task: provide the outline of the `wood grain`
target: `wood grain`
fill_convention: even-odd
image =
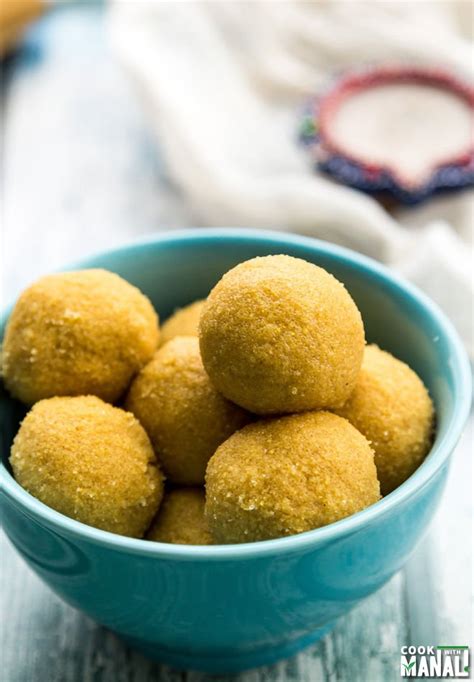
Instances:
[[[2,584],[8,585],[8,591],[4,593],[4,621],[9,624],[2,629],[2,669],[7,672],[7,682],[34,682],[46,680],[53,682],[148,682],[154,680],[169,682],[205,682],[210,678],[202,673],[177,671],[149,661],[130,649],[113,634],[65,604],[46,587],[22,561],[2,533],[1,550],[3,566]],[[400,642],[406,642],[407,636],[404,614],[404,577],[400,573],[387,585],[340,621],[332,634],[300,655],[274,666],[235,676],[217,676],[223,682],[313,682],[317,680],[362,682],[398,679],[398,657],[396,653]]]
[[[47,16],[29,37],[22,53],[10,64],[5,86],[3,193],[3,282],[6,298],[13,299],[23,287],[39,275],[88,254],[161,229],[199,224],[199,219],[167,177],[130,88],[107,51],[101,9],[91,4],[80,6],[64,6]],[[449,485],[429,535],[417,549],[405,569],[386,586],[347,615],[325,639],[299,655],[277,665],[236,676],[211,678],[220,682],[388,682],[399,680],[399,646],[412,642],[427,644],[470,644],[472,551],[469,541],[472,524],[472,496],[470,492],[472,423],[455,456]],[[109,632],[58,600],[21,560],[4,537],[1,548],[1,578],[2,590],[1,669],[4,682],[206,682],[210,677],[197,673],[176,671],[144,659]]]

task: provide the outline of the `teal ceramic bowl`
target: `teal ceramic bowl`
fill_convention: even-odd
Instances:
[[[360,513],[323,528],[286,538],[250,544],[207,547],[169,545],[126,538],[89,527],[57,513],[28,494],[13,479],[7,463],[10,444],[23,410],[4,394],[2,401],[2,502],[5,533],[31,568],[62,598],[149,655],[174,666],[216,672],[234,671],[266,664],[292,654],[322,636],[342,614],[383,585],[402,566],[428,526],[438,504],[447,475],[450,457],[460,436],[470,405],[470,372],[465,353],[452,326],[435,305],[414,288],[377,263],[358,254],[330,244],[288,234],[235,229],[171,232],[87,260],[73,267],[101,267],[113,270],[140,288],[150,297],[163,319],[177,307],[205,296],[224,272],[241,261],[260,255],[285,253],[305,259],[326,268],[345,283],[363,314],[368,340],[376,342],[410,364],[424,380],[436,404],[438,421],[435,445],[426,460],[410,479],[381,501]]]

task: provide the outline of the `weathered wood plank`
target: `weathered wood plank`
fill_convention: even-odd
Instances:
[[[90,5],[59,10],[34,34],[10,81],[6,106],[3,173],[4,283],[8,299],[40,274],[92,252],[159,229],[197,224],[197,219],[169,183],[128,85],[106,54],[99,9]],[[388,682],[399,680],[399,647],[409,641],[426,644],[469,642],[471,615],[469,604],[472,555],[468,539],[472,526],[469,485],[471,468],[470,432],[458,450],[448,488],[431,534],[411,559],[405,571],[339,622],[332,635],[287,662],[232,678],[234,682]],[[7,542],[2,538],[1,553],[2,608],[4,615],[1,633],[2,677],[7,682],[193,682],[207,682],[205,675],[175,671],[152,662],[133,652],[112,634],[64,604],[47,589],[22,562]]]
[[[473,507],[472,484],[473,476],[472,445],[474,441],[474,415],[471,415],[467,427],[453,456],[449,478],[440,506],[434,518],[429,536],[415,553],[406,568],[407,586],[407,605],[412,644],[439,644],[472,645],[472,632],[473,612],[472,603],[473,587],[472,583],[473,567],[472,539],[473,535]]]
[[[51,682],[149,682],[156,679],[166,682],[205,682],[210,679],[207,675],[194,672],[185,673],[151,662],[129,648],[114,635],[65,604],[48,590],[22,561],[2,534],[0,549],[2,557],[2,583],[9,588],[3,592],[3,610],[8,626],[2,629],[1,651],[8,682],[35,682],[47,679]],[[407,638],[404,616],[404,578],[400,573],[386,586],[341,620],[332,634],[296,657],[276,665],[232,677],[218,676],[221,682],[312,682],[319,680],[326,682],[374,682],[398,679],[398,648]]]

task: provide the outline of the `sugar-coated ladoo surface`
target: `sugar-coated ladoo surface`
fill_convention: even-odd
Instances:
[[[333,408],[343,405],[355,386],[362,360],[365,340],[362,318],[354,302],[342,284],[325,270],[303,260],[283,255],[256,258],[241,263],[224,275],[211,292],[201,314],[199,336],[203,363],[216,388],[230,400],[257,414],[272,414],[291,413],[320,408]]]
[[[151,361],[142,370],[132,383],[126,401],[126,408],[135,414],[149,435],[168,479],[178,484],[203,485],[207,462],[219,445],[238,429],[247,423],[250,417],[244,410],[225,399],[214,387],[204,369],[200,355],[198,339],[194,337],[175,337],[159,350]]]
[[[162,346],[176,336],[198,336],[198,329],[200,316],[205,300],[198,300],[178,310],[170,317],[165,321],[161,328],[160,345]]]
[[[32,404],[41,399],[64,395],[95,395],[113,403],[123,394],[133,376],[152,356],[157,347],[159,335],[157,316],[149,300],[136,288],[114,273],[98,269],[48,275],[40,279],[23,292],[16,304],[7,325],[3,349],[3,373],[6,386],[12,395],[27,404]]]
[[[434,411],[433,404],[426,388],[421,380],[410,367],[390,354],[373,345],[368,345],[365,350],[361,372],[354,391],[344,406],[337,410],[338,414],[348,419],[370,442],[375,454],[375,461],[383,495],[388,494],[405,481],[419,466],[431,448],[434,426]]]
[[[376,502],[380,496],[373,452],[367,440],[346,420],[328,412],[320,411],[268,419],[250,424],[236,433],[220,446],[209,462],[206,475],[206,518],[215,543],[238,543],[265,540],[299,533],[323,526],[348,516]]]
[[[27,491],[52,508],[72,518],[100,529],[141,539],[158,509],[163,493],[163,478],[147,434],[133,415],[109,404],[94,396],[78,397],[57,397],[37,402],[24,419],[12,445],[10,461],[16,479]]]
[[[203,488],[191,487],[175,488],[166,492],[158,513],[147,534],[147,539],[152,541],[177,544],[198,545],[211,545],[212,541],[204,515],[205,493]]]

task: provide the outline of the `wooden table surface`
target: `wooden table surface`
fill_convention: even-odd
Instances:
[[[7,63],[4,79],[4,159],[2,171],[3,233],[3,281],[6,299],[11,299],[38,275],[86,255],[159,230],[200,224],[199,216],[192,213],[168,179],[131,88],[107,51],[102,8],[89,3],[80,7],[62,6],[40,22],[28,36],[22,51]],[[473,438],[472,421],[455,454],[447,490],[427,537],[420,543],[404,569],[383,588],[341,619],[333,632],[310,649],[285,662],[230,678],[242,682],[387,682],[398,680],[400,647],[405,644],[471,644],[472,500],[470,485],[472,470],[470,446]],[[2,536],[2,590],[1,669],[4,682],[179,682],[205,682],[207,675],[176,671],[144,659],[112,634],[62,602],[41,583]]]

